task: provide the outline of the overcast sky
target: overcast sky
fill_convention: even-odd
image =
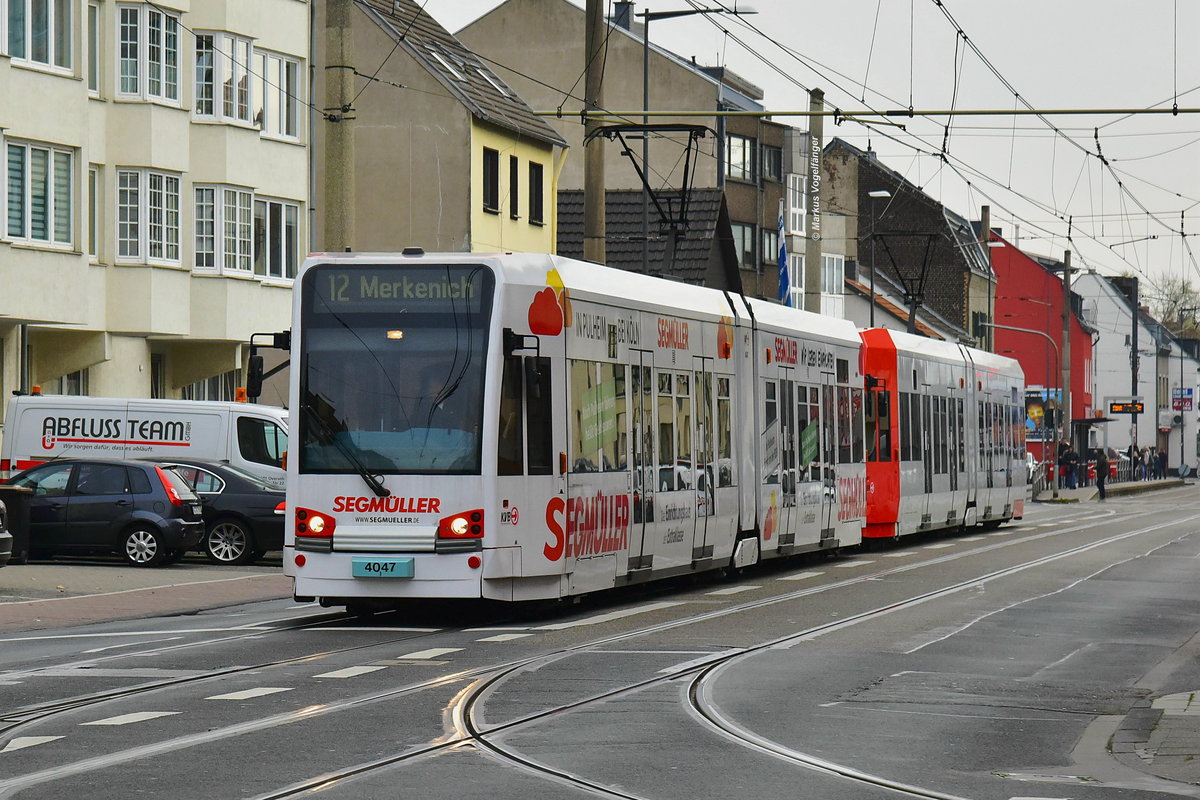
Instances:
[[[707,15],[653,22],[651,41],[699,63],[724,65],[766,90],[765,108],[777,111],[805,109],[808,88],[823,88],[828,102],[840,109],[986,109],[1012,109],[1018,103],[1001,78],[1036,109],[1103,109],[1200,106],[1200,4],[1194,0],[1147,0],[1133,4],[1116,0],[1014,0],[986,3],[975,0],[943,0],[943,6],[971,43],[966,44],[935,0],[739,0],[737,8],[757,10],[754,16]],[[991,204],[993,221],[1011,241],[1019,233],[1022,250],[1061,258],[1071,248],[1074,261],[1110,274],[1128,272],[1159,282],[1164,276],[1183,277],[1200,287],[1200,240],[1189,238],[1190,254],[1178,230],[1200,234],[1200,114],[1121,116],[1053,116],[1048,120],[1071,138],[1058,136],[1038,117],[990,116],[903,120],[908,130],[826,121],[826,140],[835,134],[863,148],[869,142],[888,165],[965,217],[978,219],[980,205]],[[453,32],[499,4],[502,0],[428,0],[424,8]],[[734,0],[645,0],[634,11],[662,11],[706,6],[734,8]],[[946,122],[950,122],[949,166],[938,159]],[[1068,224],[1057,217],[1073,217],[1072,242],[1067,241]],[[779,119],[806,128],[803,117]],[[1111,170],[1095,156],[1098,145]],[[969,49],[973,44],[991,66]]]

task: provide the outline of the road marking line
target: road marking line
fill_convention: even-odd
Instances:
[[[386,667],[380,666],[354,666],[312,676],[316,678],[350,678],[384,669]]]
[[[955,546],[955,543],[951,542],[944,543],[940,543],[928,545],[925,546],[921,549],[939,549],[951,547]]]
[[[820,571],[805,571],[778,578],[778,580],[787,581],[794,581],[806,579],[811,577],[815,577],[825,574]]]
[[[63,738],[63,736],[31,736],[27,737],[18,737],[13,739],[2,749],[0,749],[0,754],[14,751],[43,744]]]
[[[731,595],[760,588],[760,586],[754,585],[740,585],[738,586],[728,587],[708,592],[705,593],[708,595]]]
[[[903,551],[901,552],[897,552],[882,554],[885,558],[895,558],[908,557],[913,555],[916,553],[913,551]]]
[[[279,687],[260,687],[258,688],[238,691],[230,693],[207,697],[206,700],[242,700],[282,692],[291,691],[291,688]]]
[[[868,565],[875,562],[872,560],[858,560],[856,561],[852,561],[840,563],[833,565],[837,568],[851,568]]]
[[[433,659],[446,654],[460,651],[464,648],[434,648],[425,650],[419,651],[395,657],[400,660],[424,660]]]
[[[639,614],[663,609],[684,604],[682,602],[666,601],[664,602],[652,603],[637,607],[586,618],[570,622],[558,623],[537,627],[536,630],[562,630],[571,628],[603,623]]]
[[[522,631],[529,630],[529,626],[491,626],[487,627],[468,628],[462,630],[465,632],[491,632],[514,631]]]
[[[139,712],[121,715],[85,723],[81,723],[81,726],[116,726],[130,724],[167,716],[179,714],[183,712],[167,711],[169,712]]]
[[[475,640],[482,642],[506,642],[535,635],[528,633],[507,633],[482,638]]]
[[[400,632],[429,633],[440,632],[441,629],[429,628],[403,627],[350,626],[316,626],[308,629],[311,631],[347,631],[370,632],[380,631],[381,632]]]

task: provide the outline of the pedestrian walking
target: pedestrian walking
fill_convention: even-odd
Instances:
[[[1165,450],[1159,450],[1157,455],[1158,461],[1158,473],[1159,479],[1165,479],[1167,476],[1167,454]]]
[[[1099,501],[1106,501],[1106,488],[1105,488],[1109,470],[1109,462],[1107,454],[1103,449],[1097,450],[1096,461],[1096,484],[1099,495]]]
[[[1147,447],[1143,446],[1140,450],[1139,455],[1139,480],[1143,481],[1147,480],[1150,467],[1149,451]]]

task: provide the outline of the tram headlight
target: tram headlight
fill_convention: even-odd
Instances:
[[[308,526],[309,530],[313,533],[319,534],[323,532],[325,528],[325,519],[319,516],[314,516],[309,522]]]
[[[464,517],[455,517],[450,524],[450,528],[452,533],[457,536],[464,536],[468,531],[468,520]]]

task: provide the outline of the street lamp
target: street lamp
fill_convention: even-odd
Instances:
[[[876,190],[868,192],[868,197],[873,200],[870,204],[871,210],[871,265],[870,290],[869,327],[873,328],[875,324],[875,273],[876,269],[875,250],[875,228],[877,220],[875,200],[880,199],[891,198],[891,193],[886,190]]]
[[[648,61],[649,57],[648,36],[649,23],[653,20],[695,15],[722,14],[737,16],[756,14],[756,10],[746,9],[708,8],[694,8],[681,10],[653,12],[647,10],[634,15],[643,19],[643,94],[642,169],[643,175],[642,198],[642,271],[646,274],[649,270],[648,260],[649,224],[649,195],[648,182],[650,177],[649,160],[649,76]]]
[[[1060,374],[1059,369],[1060,357],[1059,346],[1049,335],[1042,331],[998,324],[987,322],[981,322],[979,327],[986,327],[1030,334],[1041,336],[1052,345],[1055,356],[1055,373],[1056,379]],[[1059,497],[1058,490],[1058,475],[1052,483],[1052,496],[1055,500]],[[1058,424],[1062,422],[1064,413],[1069,414],[1069,410],[1063,408],[1060,400]],[[1045,437],[1043,435],[1042,444],[1043,464],[1047,462]],[[1054,433],[1056,443],[1059,435],[1056,424],[1056,429]],[[1056,387],[1061,398],[1061,384]]]

